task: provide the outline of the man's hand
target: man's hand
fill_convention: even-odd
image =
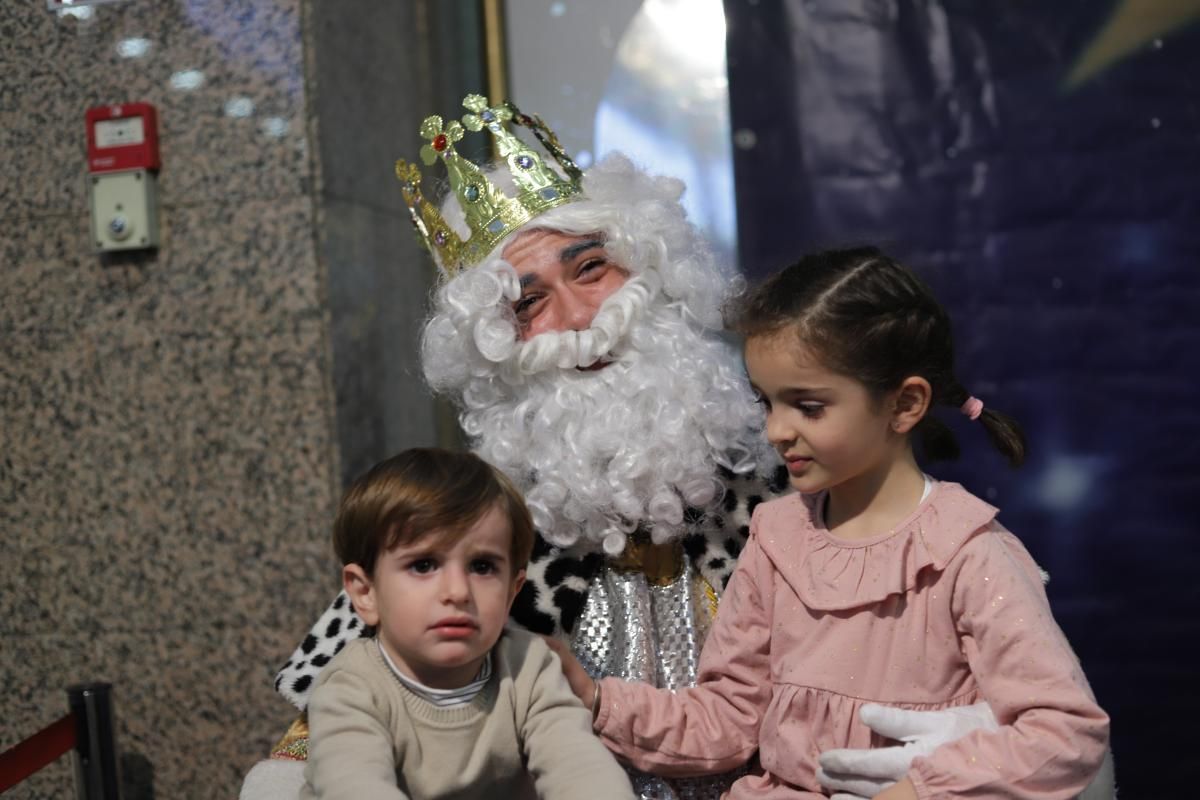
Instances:
[[[596,683],[590,676],[566,643],[561,640],[551,636],[541,636],[547,645],[558,655],[562,663],[563,672],[572,690],[586,707],[592,708],[595,699]]]
[[[819,756],[818,780],[826,789],[866,798],[874,797],[891,785],[903,779],[915,757],[927,755],[940,745],[957,739],[975,729],[996,730],[999,726],[989,706],[984,702],[975,705],[934,711],[914,711],[869,704],[863,706],[859,713],[861,721],[878,734],[905,743],[894,747],[861,750],[843,749],[826,751]]]

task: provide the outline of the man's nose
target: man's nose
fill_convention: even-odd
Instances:
[[[560,293],[559,304],[560,318],[563,330],[582,331],[590,327],[596,312],[596,306],[585,297],[577,293],[574,289],[566,288]]]

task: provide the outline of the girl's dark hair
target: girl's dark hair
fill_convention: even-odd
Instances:
[[[813,350],[828,368],[862,382],[875,398],[897,388],[909,376],[922,376],[932,386],[932,404],[960,408],[970,395],[955,376],[952,331],[948,315],[929,290],[911,271],[871,246],[827,251],[806,256],[738,298],[729,310],[728,328],[748,339],[795,331],[800,342]],[[1015,466],[1022,464],[1027,449],[1024,434],[1015,420],[986,406],[979,418],[995,447]],[[915,428],[924,455],[931,459],[954,459],[960,451],[952,430],[929,414]]]

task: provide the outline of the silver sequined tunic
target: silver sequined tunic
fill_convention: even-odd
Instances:
[[[570,641],[574,651],[592,677],[611,676],[633,681],[649,682],[659,687],[673,689],[694,685],[697,676],[700,651],[716,610],[716,592],[693,568],[685,554],[679,576],[665,583],[651,583],[643,573],[604,566],[590,583],[586,603]],[[629,769],[635,792],[641,800],[717,800],[740,773],[689,779],[665,779]]]

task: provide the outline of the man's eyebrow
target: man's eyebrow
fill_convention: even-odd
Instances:
[[[594,248],[605,246],[605,240],[601,238],[592,238],[569,245],[561,250],[559,256],[560,263],[568,264],[580,254]],[[539,276],[535,273],[530,273],[523,276],[519,279],[519,286],[523,289],[539,281]]]
[[[561,263],[566,264],[582,253],[594,248],[603,247],[605,243],[604,239],[600,238],[594,238],[581,241],[563,248],[559,255],[559,259]]]

